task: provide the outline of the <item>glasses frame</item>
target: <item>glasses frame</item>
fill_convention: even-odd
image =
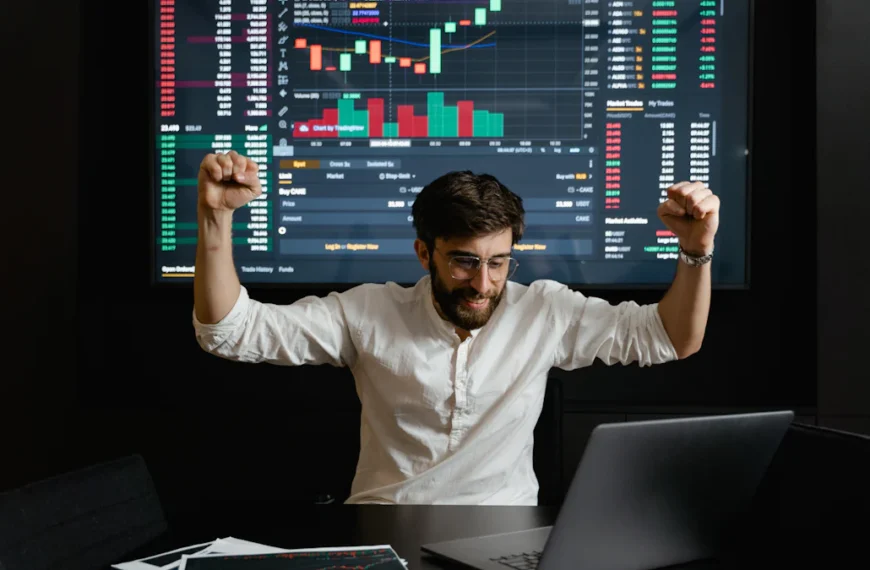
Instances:
[[[509,265],[512,264],[512,268],[504,279],[496,279],[492,277],[491,269],[488,275],[490,280],[496,283],[507,282],[515,273],[519,266],[519,262],[516,258],[509,256],[496,256],[484,259],[474,255],[457,255],[449,256],[443,253],[448,259],[448,268],[451,278],[458,281],[469,281],[476,278],[484,264],[488,264],[491,260],[496,259],[506,261]],[[454,269],[453,264],[456,259],[472,259],[477,260],[478,268],[472,276],[464,278],[457,278],[454,274]]]

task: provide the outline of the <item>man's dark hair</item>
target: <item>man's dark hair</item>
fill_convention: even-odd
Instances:
[[[425,186],[416,198],[412,207],[413,222],[418,238],[424,242],[431,254],[436,239],[464,238],[490,234],[508,229],[512,230],[513,245],[521,239],[525,229],[523,200],[491,175],[474,173],[470,171],[458,171],[445,174]]]

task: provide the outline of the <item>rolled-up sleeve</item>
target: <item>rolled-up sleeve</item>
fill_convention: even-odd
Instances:
[[[194,310],[193,321],[197,342],[207,352],[226,359],[254,363],[265,362],[273,364],[293,366],[309,364],[330,364],[334,366],[352,366],[356,355],[350,335],[342,300],[338,293],[331,293],[324,297],[308,296],[288,305],[279,305],[263,303],[250,298],[246,288],[242,286],[237,300],[230,312],[216,324],[203,324],[197,318]]]
[[[569,370],[591,365],[596,357],[608,365],[618,363],[626,364],[635,363],[642,367],[676,360],[678,356],[660,318],[657,304],[640,305],[632,301],[627,301],[614,305],[600,298],[588,297],[566,288],[558,293],[552,307],[552,315],[557,330],[561,331],[562,336],[556,351],[554,366],[562,369]]]

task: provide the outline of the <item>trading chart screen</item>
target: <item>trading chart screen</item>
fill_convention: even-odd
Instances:
[[[411,284],[425,274],[413,251],[412,203],[425,184],[448,171],[463,170],[493,174],[524,199],[527,231],[512,253],[520,265],[513,279],[524,283],[543,278],[594,286],[668,284],[674,277],[679,242],[655,214],[669,186],[684,180],[705,182],[723,201],[712,269],[717,286],[742,285],[746,280],[747,220],[749,0],[413,0],[375,1],[227,0],[154,0],[154,69],[153,276],[158,283],[193,279],[197,237],[196,187],[199,164],[206,154],[235,150],[257,162],[264,194],[234,213],[232,230],[236,268],[242,283],[331,284],[392,281]]]

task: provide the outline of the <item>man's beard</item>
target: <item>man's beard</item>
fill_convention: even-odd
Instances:
[[[430,261],[430,272],[433,295],[444,316],[457,327],[469,331],[483,327],[489,320],[499,304],[507,287],[503,287],[497,294],[488,297],[479,293],[471,287],[458,288],[449,292],[439,278],[434,262]],[[489,299],[486,308],[477,310],[461,305],[461,301],[466,300],[473,302],[479,302],[485,299]]]

